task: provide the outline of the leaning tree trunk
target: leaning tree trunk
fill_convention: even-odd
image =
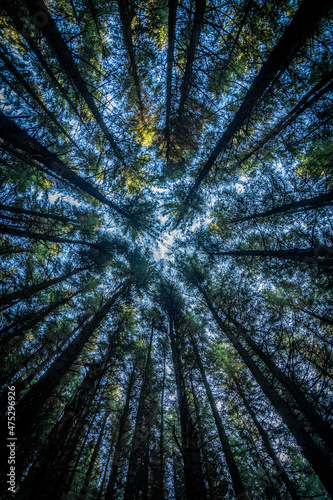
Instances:
[[[191,335],[191,339],[197,365],[198,365],[208,398],[220,439],[223,451],[232,481],[233,488],[236,496],[240,495],[241,498],[247,498],[244,485],[237,465],[235,461],[229,441],[220,415],[215,402],[199,353],[196,343],[192,334]]]
[[[140,393],[131,447],[124,496],[124,500],[131,500],[135,498],[140,498],[144,496],[145,484],[147,479],[145,467],[146,463],[146,455],[148,451],[148,444],[150,431],[147,417],[148,410],[147,405],[147,400],[151,391],[151,354],[153,335],[153,329],[148,348],[146,363]]]
[[[109,477],[105,495],[105,500],[114,500],[116,493],[116,482],[118,477],[118,473],[121,462],[124,446],[125,441],[126,443],[126,427],[128,419],[130,412],[130,404],[132,391],[135,379],[135,374],[136,370],[134,366],[129,379],[127,387],[125,404],[123,408],[122,414],[120,419],[117,440],[115,447],[114,455],[112,460],[110,476]]]
[[[0,299],[0,306],[7,306],[15,301],[24,299],[26,300],[31,298],[31,297],[39,292],[59,283],[61,283],[65,281],[69,278],[83,271],[91,270],[94,266],[94,264],[90,264],[89,266],[83,266],[70,271],[56,278],[48,279],[34,285],[27,286],[27,287],[8,294],[3,295]]]
[[[99,190],[76,173],[63,163],[58,157],[17,125],[0,111],[0,136],[6,143],[10,144],[15,148],[20,149],[25,154],[45,165],[50,172],[60,178],[67,181],[76,188],[85,192],[132,222],[134,222],[132,215],[114,203],[103,195]]]
[[[269,55],[258,74],[255,78],[234,118],[228,126],[198,174],[193,185],[190,189],[185,199],[179,218],[181,220],[188,208],[191,201],[196,194],[203,180],[207,177],[219,155],[225,151],[232,138],[239,132],[245,123],[250,117],[255,106],[263,96],[265,91],[275,79],[277,74],[285,70],[297,55],[299,51],[317,27],[323,16],[328,13],[332,5],[331,0],[320,0],[314,4],[312,0],[303,0],[303,1],[291,22],[286,28],[280,39]]]
[[[67,45],[57,27],[48,9],[43,0],[25,0],[24,3],[29,11],[33,22],[37,13],[41,13],[48,22],[43,23],[39,23],[39,29],[45,38],[51,50],[58,60],[61,67],[71,80],[86,103],[91,112],[110,144],[116,156],[124,163],[123,155],[116,143],[112,134],[108,129],[102,116],[96,105],[94,98],[88,90],[87,86],[82,77],[75,63],[71,53]],[[5,0],[5,8],[10,2],[10,0]],[[15,3],[19,9],[19,5],[14,1],[11,3]]]
[[[252,357],[249,353],[242,345],[234,334],[220,318],[206,292],[205,292],[199,284],[198,288],[202,294],[208,307],[212,314],[218,326],[224,333],[238,353],[248,368],[270,402],[277,412],[282,418],[284,422],[294,436],[304,455],[329,493],[333,495],[332,477],[333,469],[330,456],[321,449],[311,435],[290,408],[288,403],[283,399],[280,396],[272,385],[261,371]]]
[[[287,491],[292,499],[293,500],[300,500],[300,497],[298,493],[296,488],[290,479],[276,453],[271,443],[267,432],[262,426],[258,420],[254,411],[251,407],[249,402],[246,397],[244,392],[241,387],[236,377],[232,376],[237,388],[237,391],[243,402],[245,407],[253,421],[263,441],[269,455],[273,461],[275,467],[285,486]]]
[[[236,223],[239,222],[255,220],[259,218],[263,218],[282,213],[290,212],[293,213],[296,211],[303,209],[314,209],[323,207],[329,205],[333,203],[333,191],[328,193],[319,195],[315,197],[311,198],[304,199],[279,206],[270,210],[263,212],[254,213],[254,214],[237,219],[232,222]]]
[[[295,401],[301,411],[307,419],[311,427],[312,432],[319,434],[321,438],[328,448],[333,451],[333,432],[330,426],[314,408],[313,403],[307,400],[303,392],[297,383],[289,378],[282,369],[279,368],[274,361],[272,356],[266,353],[260,348],[242,325],[229,314],[227,316],[229,321],[232,322],[237,329],[237,334],[243,338],[252,350],[264,363],[273,375],[288,392]],[[222,310],[225,315],[228,314]]]
[[[178,111],[177,121],[181,120],[184,112],[184,108],[190,93],[191,88],[193,80],[193,66],[195,55],[199,41],[200,36],[203,24],[204,24],[204,16],[206,5],[206,0],[195,0],[195,9],[194,20],[191,34],[189,44],[187,51],[187,56],[184,75],[180,88],[180,99]]]
[[[184,463],[185,490],[186,492],[186,500],[207,499],[207,494],[204,480],[204,476],[201,465],[201,460],[199,448],[197,440],[196,430],[194,426],[188,401],[182,364],[179,344],[178,331],[174,332],[174,326],[173,321],[170,317],[169,324],[169,335],[171,344],[173,364],[174,368],[177,390],[177,396],[180,415],[182,451]]]
[[[168,30],[168,40],[167,59],[166,82],[166,122],[165,133],[167,153],[167,160],[169,156],[170,138],[170,125],[171,105],[172,89],[172,71],[174,56],[175,33],[176,21],[176,16],[178,0],[169,0]]]
[[[25,434],[27,434],[27,430],[31,427],[38,415],[40,410],[52,393],[75,360],[76,360],[82,351],[86,343],[116,302],[129,288],[131,284],[131,279],[129,278],[120,286],[106,302],[88,322],[81,330],[72,342],[67,346],[46,371],[16,405],[16,418],[25,424]],[[23,439],[21,435],[19,441]]]

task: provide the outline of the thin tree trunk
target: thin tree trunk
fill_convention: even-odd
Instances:
[[[0,203],[0,211],[6,211],[20,215],[20,216],[25,215],[30,215],[36,217],[55,220],[61,222],[65,224],[73,224],[73,219],[69,217],[50,213],[31,210],[26,209],[19,207],[11,206]]]
[[[84,500],[89,492],[89,488],[92,475],[96,460],[100,449],[105,428],[106,422],[108,416],[108,412],[106,410],[102,423],[100,432],[97,440],[95,444],[93,453],[90,459],[89,465],[86,473],[84,483],[80,491],[79,496],[80,500]]]
[[[177,390],[177,396],[180,414],[180,418],[182,442],[182,452],[184,463],[185,491],[187,500],[195,500],[199,498],[203,500],[207,499],[207,494],[204,481],[204,476],[201,465],[201,461],[196,432],[192,419],[187,396],[180,352],[178,335],[174,331],[174,327],[172,319],[170,317],[169,326],[169,333],[171,344],[172,354]]]
[[[324,270],[329,272],[329,268],[333,266],[333,247],[328,247],[325,245],[314,248],[308,248],[302,249],[296,248],[284,250],[234,250],[226,251],[215,249],[210,250],[205,247],[205,251],[210,255],[222,256],[243,257],[250,256],[264,258],[274,258],[306,263],[310,265],[317,265]]]
[[[254,411],[251,407],[236,377],[232,376],[237,388],[238,393],[241,398],[259,433],[263,441],[269,455],[273,461],[275,467],[285,486],[288,493],[293,500],[300,500],[300,497],[297,492],[296,488],[290,479],[277,455],[276,454],[272,445],[269,438],[268,434],[262,426],[258,420]]]
[[[333,69],[323,77],[298,103],[287,115],[274,126],[272,130],[265,135],[251,150],[251,151],[244,156],[233,168],[234,170],[240,167],[246,160],[252,156],[268,143],[277,137],[279,133],[285,129],[299,117],[303,113],[312,106],[322,97],[333,89]]]
[[[233,487],[236,497],[239,495],[243,498],[247,498],[244,485],[237,465],[234,458],[227,435],[225,431],[223,423],[215,402],[210,386],[207,379],[204,367],[202,363],[194,337],[191,335],[192,346],[195,354],[196,362],[199,368],[213,415],[220,439],[223,451],[228,467],[232,482]]]
[[[0,334],[0,346],[8,345],[9,342],[12,347],[12,339],[18,337],[22,337],[23,333],[32,328],[37,326],[41,321],[54,311],[60,307],[66,304],[74,297],[79,294],[83,290],[79,290],[75,292],[70,294],[67,293],[65,297],[63,295],[60,299],[53,302],[49,305],[35,312],[28,312],[12,323],[8,325],[1,329]]]
[[[146,487],[147,474],[146,466],[146,455],[148,451],[149,430],[147,424],[147,400],[150,390],[151,366],[151,354],[153,335],[153,330],[150,338],[142,383],[140,393],[136,418],[131,447],[124,496],[124,500],[131,500],[143,497]]]
[[[282,399],[274,388],[269,382],[266,377],[261,371],[252,357],[218,315],[210,299],[204,289],[200,285],[196,285],[203,296],[207,305],[213,316],[218,326],[224,333],[238,353],[248,368],[270,402],[282,419],[293,435],[301,449],[303,454],[329,493],[333,494],[332,478],[333,468],[331,464],[330,456],[322,451],[318,445],[313,439],[310,434],[292,411],[286,401]]]
[[[119,428],[118,435],[113,458],[111,468],[111,470],[105,495],[105,500],[114,500],[116,492],[116,483],[122,455],[127,432],[126,431],[126,426],[128,419],[130,411],[130,405],[131,395],[135,379],[135,374],[136,370],[134,366],[129,379],[127,387],[125,404],[122,413],[119,424]]]
[[[293,213],[300,210],[305,209],[315,209],[319,208],[324,207],[333,203],[333,191],[328,193],[319,195],[315,197],[301,200],[282,205],[272,209],[262,212],[255,213],[251,215],[240,218],[233,221],[234,223],[246,221],[255,220],[259,218],[263,218],[282,213],[289,212]]]
[[[165,133],[167,152],[167,160],[169,156],[170,138],[170,125],[171,105],[172,89],[172,70],[174,58],[175,31],[176,23],[176,16],[177,10],[178,0],[169,0],[168,30],[168,39],[167,60],[166,83],[166,124]]]
[[[222,309],[222,311],[234,325],[237,329],[237,334],[243,338],[252,350],[264,363],[273,375],[284,387],[295,401],[301,411],[305,416],[311,426],[312,431],[320,435],[327,447],[333,451],[333,432],[328,423],[324,421],[322,417],[314,408],[312,403],[306,399],[304,393],[296,382],[291,380],[285,373],[284,371],[277,366],[270,354],[264,353],[260,347],[254,342],[251,336],[245,328],[238,321],[233,318]]]
[[[180,221],[188,209],[190,203],[196,194],[203,180],[207,177],[219,155],[225,151],[230,141],[242,127],[251,114],[255,106],[262,97],[265,91],[273,81],[277,74],[285,70],[291,63],[307,40],[316,29],[323,16],[325,16],[332,6],[331,0],[320,0],[314,4],[312,0],[304,0],[278,42],[271,52],[258,74],[255,78],[234,118],[228,126],[198,174],[193,185],[190,189],[185,199],[179,218]]]
[[[77,174],[63,163],[55,154],[51,152],[44,146],[22,129],[0,111],[0,136],[6,143],[10,144],[15,148],[19,149],[32,158],[45,165],[50,172],[67,181],[76,188],[85,192],[132,222],[136,222],[134,216],[118,206],[106,197],[95,187]]]
[[[129,63],[130,73],[132,77],[134,84],[138,106],[141,114],[143,114],[143,105],[142,100],[141,87],[136,64],[134,48],[132,39],[131,20],[129,8],[129,4],[128,0],[117,0],[120,16],[123,38],[124,43],[127,53]]]
[[[180,88],[180,99],[178,111],[177,121],[180,121],[184,112],[184,108],[190,93],[191,88],[193,80],[193,66],[195,55],[199,41],[200,36],[203,24],[206,5],[206,0],[195,0],[195,12],[194,19],[189,45],[187,52],[187,57],[184,75]]]
[[[16,414],[17,420],[25,423],[25,435],[30,427],[33,423],[41,408],[48,399],[69,368],[78,357],[91,336],[106,316],[111,308],[122,295],[127,291],[131,284],[131,279],[127,279],[124,284],[120,285],[114,293],[81,330],[75,338],[61,353],[54,361],[49,368],[38,380],[16,405]]]
[[[0,306],[11,304],[15,301],[25,299],[29,299],[35,294],[52,286],[65,281],[69,278],[83,271],[91,270],[94,266],[94,264],[90,264],[89,266],[83,266],[70,271],[56,278],[48,279],[40,283],[33,285],[28,286],[20,290],[7,294],[3,295],[0,299]]]
[[[69,77],[83,98],[91,112],[110,144],[115,154],[121,161],[124,165],[124,160],[123,155],[116,143],[114,137],[108,129],[102,116],[97,107],[93,97],[88,90],[87,86],[78,70],[71,53],[67,45],[57,27],[48,9],[43,0],[25,0],[24,2],[28,9],[32,18],[32,22],[34,22],[35,16],[39,13],[45,17],[47,22],[39,23],[39,29],[47,40],[47,42],[62,68]],[[6,5],[11,0],[5,0]]]
[[[78,151],[83,159],[84,157],[88,162],[88,159],[83,151],[79,146],[68,133],[60,122],[41,100],[36,92],[22,76],[21,74],[3,52],[0,48],[0,57],[7,67],[30,96],[38,105],[44,112],[55,124],[62,133]]]

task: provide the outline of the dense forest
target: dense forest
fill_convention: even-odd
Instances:
[[[38,500],[116,500],[325,499],[333,497],[333,218],[333,0],[2,0],[0,14],[0,148],[1,152],[0,251],[2,260],[0,305],[1,393],[1,499]]]

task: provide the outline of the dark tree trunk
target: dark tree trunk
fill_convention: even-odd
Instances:
[[[274,126],[272,130],[268,133],[252,148],[250,152],[245,155],[235,166],[234,169],[239,167],[249,158],[257,152],[269,142],[276,138],[279,133],[285,129],[299,117],[303,113],[317,102],[322,97],[333,89],[333,70],[325,75],[299,102],[287,115]]]
[[[303,454],[310,464],[329,493],[333,495],[332,477],[333,469],[330,456],[322,451],[308,431],[293,412],[286,401],[280,397],[280,396],[258,367],[250,354],[242,345],[234,334],[222,320],[217,313],[209,297],[204,289],[200,285],[196,285],[203,296],[207,305],[213,316],[218,326],[224,333],[238,353],[248,368],[270,402],[282,419],[293,435],[301,449]]]
[[[43,491],[43,499],[56,500],[61,496],[60,492],[65,494],[68,486],[67,473],[78,440],[87,415],[89,414],[91,404],[97,391],[102,378],[105,374],[109,364],[114,354],[115,347],[119,338],[120,330],[118,329],[113,335],[107,351],[104,356],[103,361],[91,365],[87,373],[75,395],[66,407],[62,416],[55,425],[48,438],[32,470],[30,470],[26,480],[23,484],[23,492],[28,491],[34,492],[36,499],[40,491]],[[52,465],[53,472],[51,481],[47,473]],[[24,460],[24,448],[21,453]]]
[[[330,426],[314,408],[313,406],[313,402],[307,400],[303,392],[297,383],[289,378],[282,369],[279,368],[274,361],[272,355],[264,352],[262,350],[253,340],[245,328],[238,321],[231,317],[230,313],[227,313],[221,309],[225,316],[227,314],[228,319],[237,329],[237,334],[243,338],[252,350],[264,363],[273,375],[282,385],[288,392],[295,401],[301,411],[305,416],[311,426],[311,430],[321,436],[321,438],[328,448],[333,451],[333,432]]]
[[[236,497],[240,494],[240,498],[247,498],[244,485],[237,465],[234,458],[227,435],[226,434],[222,420],[217,408],[201,359],[198,350],[196,343],[192,335],[191,334],[191,339],[197,365],[198,365],[205,388],[214,418],[227,464],[232,481],[233,487]]]
[[[184,464],[185,490],[187,500],[207,499],[207,494],[204,480],[204,476],[201,465],[201,460],[196,431],[193,422],[187,396],[180,351],[179,341],[177,329],[174,333],[174,326],[173,321],[170,317],[169,326],[169,335],[171,343],[172,355],[174,369],[177,389],[177,395],[180,414],[182,453]]]
[[[278,42],[271,52],[258,74],[255,78],[236,114],[211,153],[208,159],[199,172],[193,185],[190,189],[185,199],[180,217],[182,218],[188,208],[191,201],[196,194],[203,180],[207,177],[219,155],[225,150],[230,141],[241,128],[249,118],[255,106],[262,97],[265,91],[272,83],[277,74],[285,70],[296,56],[299,51],[317,27],[323,16],[327,14],[332,5],[331,0],[320,0],[314,4],[312,0],[303,0],[303,1],[291,22],[286,28],[283,34]]]
[[[68,167],[54,154],[18,126],[0,111],[0,136],[6,143],[11,144],[14,148],[18,148],[25,154],[36,160],[46,166],[49,171],[57,176],[57,178],[61,178],[67,181],[76,188],[85,192],[129,220],[133,223],[135,218],[131,214],[119,207],[114,203],[103,195],[98,189],[81,177]]]
[[[260,212],[234,220],[233,222],[239,222],[255,220],[259,218],[263,218],[282,213],[289,212],[293,213],[300,210],[305,209],[314,209],[323,207],[329,205],[333,203],[333,192],[329,192],[312,198],[304,199],[286,204],[277,207],[264,212]]]
[[[61,353],[55,360],[44,374],[38,380],[16,405],[16,414],[17,420],[25,423],[25,434],[28,435],[28,430],[32,425],[38,414],[41,408],[48,399],[67,371],[80,354],[91,336],[98,327],[116,301],[127,291],[131,284],[131,279],[128,279],[124,284],[120,286],[106,302],[88,322],[81,330],[75,338]]]
[[[33,217],[56,220],[65,224],[70,224],[74,222],[70,217],[63,216],[55,214],[30,210],[19,207],[5,205],[1,203],[0,204],[0,210],[2,211],[6,211],[20,215],[20,216],[25,215],[29,215]]]
[[[122,28],[123,39],[126,50],[129,63],[130,74],[131,74],[134,84],[138,107],[142,115],[143,112],[143,108],[141,91],[141,87],[136,64],[134,48],[132,39],[131,18],[129,8],[129,4],[128,0],[117,0],[120,16]]]
[[[25,288],[5,295],[0,298],[0,306],[4,306],[12,303],[19,300],[31,298],[35,294],[52,286],[65,281],[69,278],[83,271],[91,270],[93,268],[93,264],[89,265],[90,266],[85,266],[72,270],[56,278],[49,279],[42,282],[34,285],[30,285]]]
[[[47,18],[47,22],[39,23],[39,28],[46,39],[48,44],[58,60],[60,65],[71,80],[83,98],[99,126],[108,140],[116,156],[124,163],[124,159],[122,153],[117,145],[113,136],[107,127],[102,116],[99,111],[92,95],[88,90],[87,86],[78,70],[71,53],[67,45],[57,27],[48,9],[43,0],[25,0],[24,2],[28,9],[34,23],[35,16],[39,13]],[[10,0],[6,0],[6,4]]]
[[[106,411],[101,425],[101,429],[97,440],[94,447],[94,450],[90,459],[89,465],[86,473],[84,483],[80,491],[79,496],[80,500],[84,500],[89,492],[89,489],[91,478],[97,457],[100,449],[105,428],[106,422],[108,416],[108,412]]]
[[[269,455],[273,461],[275,467],[285,486],[288,493],[293,500],[300,500],[300,497],[297,492],[296,488],[290,479],[277,455],[276,454],[272,445],[269,438],[268,434],[257,419],[255,412],[251,407],[249,402],[246,397],[245,394],[236,378],[232,377],[236,385],[238,393],[241,398],[257,429],[263,441]]]
[[[193,66],[196,50],[199,42],[200,34],[202,29],[204,18],[203,20],[206,6],[206,0],[195,0],[195,12],[194,19],[189,45],[187,52],[187,57],[184,75],[180,88],[180,99],[178,111],[177,121],[180,121],[184,112],[184,108],[188,98],[191,88],[193,80]]]
[[[43,308],[35,312],[29,312],[21,316],[17,320],[1,329],[0,334],[0,346],[7,346],[9,342],[11,346],[13,345],[12,340],[17,337],[22,337],[23,333],[32,328],[37,326],[41,321],[54,311],[60,307],[66,304],[74,297],[83,290],[78,290],[76,293],[66,294],[60,294],[60,299],[50,303],[50,305]],[[12,376],[16,375],[14,372]]]
[[[55,124],[62,133],[71,143],[78,151],[81,157],[88,160],[84,152],[67,132],[63,126],[51,111],[47,107],[41,100],[38,95],[28,82],[23,78],[21,74],[7,57],[0,48],[0,57],[7,67],[30,96],[44,112]]]
[[[126,428],[127,423],[130,411],[130,404],[132,391],[135,379],[135,375],[136,369],[134,367],[129,378],[126,394],[126,398],[122,413],[120,420],[117,440],[111,466],[111,470],[105,495],[105,500],[114,500],[116,492],[116,482],[118,477],[118,473],[120,465],[127,433]]]
[[[178,0],[169,0],[168,30],[168,39],[167,60],[166,83],[166,124],[165,133],[167,152],[167,159],[169,154],[170,140],[170,117],[171,113],[172,81],[172,70],[174,58],[175,31],[176,23],[176,16]]]
[[[333,266],[333,247],[327,247],[326,245],[322,245],[315,248],[310,248],[302,249],[296,248],[284,250],[234,250],[226,251],[215,249],[210,250],[205,247],[205,251],[210,255],[240,257],[246,257],[248,256],[264,258],[275,258],[279,259],[305,263],[311,265],[318,265],[323,270],[330,272],[329,268]]]
[[[148,409],[147,401],[151,391],[151,354],[153,335],[153,329],[148,348],[146,363],[140,393],[136,418],[131,447],[124,496],[124,500],[130,500],[143,498],[147,489],[148,483],[147,470],[147,466],[146,462],[150,435]]]

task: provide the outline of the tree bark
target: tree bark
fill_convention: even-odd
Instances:
[[[170,139],[170,117],[171,113],[172,81],[172,70],[174,58],[175,31],[176,23],[176,14],[177,10],[178,0],[169,0],[168,30],[168,39],[167,60],[166,83],[166,126],[165,133],[167,152],[167,160],[169,155]]]
[[[132,39],[131,20],[129,8],[129,4],[128,0],[117,0],[120,16],[124,44],[127,52],[127,56],[129,63],[130,73],[132,77],[134,83],[137,101],[139,110],[142,115],[143,113],[143,107],[142,100],[141,87],[136,64],[134,48]]]
[[[180,88],[180,99],[177,119],[179,122],[182,118],[184,112],[184,108],[188,98],[191,88],[193,80],[193,66],[196,50],[198,45],[201,32],[203,24],[206,5],[206,0],[195,0],[195,13],[193,25],[191,35],[187,52],[187,57],[184,75]]]
[[[108,129],[102,116],[97,107],[93,97],[88,90],[87,86],[78,70],[71,53],[66,44],[43,0],[24,0],[24,3],[28,9],[34,23],[36,23],[36,16],[41,15],[48,22],[39,22],[38,27],[46,39],[49,46],[56,57],[61,67],[69,77],[83,98],[91,112],[110,144],[115,154],[121,161],[124,165],[124,160],[123,155],[116,143],[114,137]],[[11,0],[5,0],[6,5]]]
[[[32,425],[38,414],[41,408],[51,395],[54,390],[69,368],[78,357],[91,336],[106,316],[111,308],[122,295],[127,291],[131,284],[131,279],[127,279],[113,294],[81,330],[75,338],[61,353],[55,360],[44,374],[38,380],[16,405],[16,414],[17,420],[25,423],[25,434],[27,435],[28,430]]]

